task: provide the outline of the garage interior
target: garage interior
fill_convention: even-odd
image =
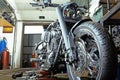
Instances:
[[[56,74],[51,78],[51,75],[48,75],[49,78],[41,79],[35,79],[36,75],[34,75],[36,72],[37,74],[39,70],[38,66],[39,67],[37,62],[31,62],[31,60],[37,58],[35,53],[36,53],[35,48],[38,43],[41,42],[42,35],[47,29],[50,24],[58,19],[58,17],[56,13],[56,9],[55,7],[51,7],[41,6],[40,2],[45,1],[50,1],[50,0],[0,0],[0,40],[2,40],[4,36],[6,39],[6,45],[7,47],[5,51],[7,51],[6,55],[5,56],[3,60],[3,54],[5,54],[5,52],[0,52],[0,57],[1,55],[0,61],[1,65],[0,66],[0,80],[71,80],[73,80],[68,78],[68,76],[66,72],[62,71],[60,73]],[[115,47],[115,51],[117,54],[117,62],[116,75],[116,79],[114,80],[120,80],[120,0],[51,0],[51,2],[52,3],[60,4],[64,4],[67,2],[74,2],[78,4],[80,6],[82,6],[87,9],[87,13],[85,15],[95,22],[100,23],[109,34],[111,36],[111,40],[113,40]],[[26,79],[27,78],[29,73],[33,74],[32,78]],[[80,80],[96,80],[97,79],[84,79],[84,78]],[[85,76],[89,76],[86,74],[82,75]],[[14,75],[16,77],[13,79]]]

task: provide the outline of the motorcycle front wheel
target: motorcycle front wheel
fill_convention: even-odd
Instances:
[[[110,38],[109,34],[108,34],[102,26],[98,23],[93,22],[91,21],[87,21],[89,22],[85,22],[76,27],[73,32],[74,36],[75,53],[73,53],[74,59],[73,59],[67,63],[67,72],[70,80],[115,80],[116,76],[117,62],[117,56],[113,42]]]

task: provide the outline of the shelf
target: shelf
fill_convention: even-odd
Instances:
[[[2,18],[0,18],[0,27],[3,27],[3,33],[12,33],[13,31],[13,25],[11,24],[6,20]]]

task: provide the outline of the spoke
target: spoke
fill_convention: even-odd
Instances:
[[[98,70],[99,64],[98,60],[99,62],[99,54],[98,49],[96,43],[92,38],[90,41],[89,39],[89,45],[87,46],[88,50],[87,56],[87,60],[88,64],[87,62],[87,67],[90,77],[96,77],[99,69]]]
[[[91,35],[85,35],[79,38],[76,38],[75,44],[76,46],[76,54],[77,58],[78,58],[76,62],[73,63],[74,66],[71,66],[75,68],[74,69],[72,68],[73,69],[73,73],[76,77],[77,80],[77,77],[82,77],[80,76],[84,77],[83,76],[87,78],[89,77],[90,78],[96,78],[98,74],[99,66],[99,53],[98,49],[97,44],[94,39]],[[86,75],[86,76],[84,75],[85,73]]]

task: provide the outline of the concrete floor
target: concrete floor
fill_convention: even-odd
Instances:
[[[17,72],[17,69],[15,70],[0,70],[0,80],[13,80],[12,77],[11,77],[14,72],[14,71]]]
[[[12,74],[16,73],[21,71],[25,73],[25,72],[33,70],[37,70],[33,68],[24,68],[22,69],[13,69],[9,70],[11,69],[4,70],[0,70],[0,80],[14,80],[16,79],[12,79]],[[67,74],[56,74],[55,77],[57,77],[57,80],[69,80]]]

